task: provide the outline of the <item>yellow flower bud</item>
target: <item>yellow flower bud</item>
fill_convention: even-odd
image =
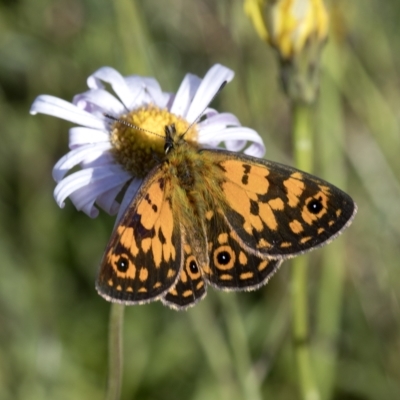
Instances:
[[[278,51],[282,69],[281,73],[285,89],[291,98],[308,102],[314,100],[318,85],[318,68],[320,52],[326,40],[328,32],[328,15],[322,0],[245,0],[244,7],[246,12],[251,19],[256,30],[261,38],[266,41]]]

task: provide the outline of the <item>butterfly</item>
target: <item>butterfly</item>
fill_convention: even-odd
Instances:
[[[223,150],[204,149],[192,142],[186,141],[183,134],[177,133],[174,124],[165,128],[165,157],[150,171],[113,232],[101,262],[96,284],[97,292],[107,300],[129,305],[146,303],[157,300],[174,309],[186,309],[204,298],[208,285],[227,291],[254,290],[265,284],[276,271],[284,260],[304,253],[328,243],[348,227],[355,215],[357,208],[351,197],[336,187],[314,176],[285,165]]]

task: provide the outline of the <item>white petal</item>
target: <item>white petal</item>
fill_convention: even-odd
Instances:
[[[49,95],[41,95],[36,98],[31,107],[30,112],[33,115],[39,113],[51,115],[57,117],[88,127],[102,130],[106,130],[106,126],[103,120],[91,114],[68,102]]]
[[[130,174],[126,172],[117,173],[109,167],[105,168],[97,168],[81,170],[63,179],[55,188],[54,195],[56,201],[60,207],[64,207],[66,197],[70,197],[75,206],[78,210],[82,210],[90,216],[95,217],[98,213],[97,209],[94,207],[94,203],[98,197],[112,189],[124,183],[131,178]]]
[[[244,153],[251,156],[258,158],[262,158],[265,154],[265,146],[262,140],[261,141],[260,143],[255,143],[251,144],[248,148],[244,150]]]
[[[193,98],[201,83],[201,79],[195,75],[188,73],[184,78],[177,92],[172,105],[169,112],[178,116],[185,116],[187,113],[191,102]]]
[[[94,153],[92,158],[90,156],[81,162],[80,165],[82,169],[86,168],[90,168],[110,166],[110,167],[115,168],[117,167],[122,169],[121,165],[117,163],[116,162],[114,157],[109,150],[99,155]]]
[[[143,181],[144,180],[136,178],[132,180],[132,181],[129,185],[124,195],[116,220],[116,224],[118,223],[124,214],[127,208],[132,202],[137,192]]]
[[[92,174],[92,170],[86,169],[88,170],[82,170],[72,174],[64,179],[59,183],[57,185],[54,191],[54,197],[56,201],[60,208],[63,208],[65,205],[64,201],[70,194],[86,186],[90,181]]]
[[[202,115],[203,116],[207,118],[210,118],[214,116],[220,114],[214,109],[209,107],[208,106]]]
[[[96,200],[96,204],[110,215],[114,215],[118,212],[120,205],[115,199],[125,184],[125,182],[124,182],[104,193],[99,196]]]
[[[73,104],[75,104],[80,108],[91,113],[97,112],[101,114],[105,112],[112,115],[119,115],[126,111],[122,103],[117,99],[113,95],[106,91],[101,89],[93,89],[83,93],[75,96],[73,100]]]
[[[109,134],[99,130],[95,129],[86,128],[80,127],[74,127],[69,130],[69,144],[70,150],[80,146],[88,144],[92,144],[105,142],[109,142],[110,138]]]
[[[247,142],[248,141],[242,140],[226,140],[224,143],[226,147],[227,150],[234,152],[239,152],[246,146]]]
[[[200,136],[207,133],[215,132],[230,126],[240,126],[240,122],[233,114],[227,113],[220,113],[222,114],[217,114],[210,117],[198,123],[199,133]]]
[[[127,84],[123,76],[119,72],[114,69],[110,67],[102,67],[95,72],[87,79],[87,83],[90,89],[103,89],[104,85],[100,82],[102,81],[106,82],[110,84],[113,90],[121,100],[128,111],[135,97],[135,94]]]
[[[135,93],[134,104],[131,104],[131,108],[133,106],[137,107],[146,104],[153,104],[161,108],[165,107],[168,101],[169,97],[167,94],[163,93],[161,88],[158,82],[154,78],[134,76],[130,76],[125,78],[125,80],[132,93]]]
[[[60,159],[55,165],[53,169],[53,179],[57,182],[59,182],[71,168],[72,168],[85,160],[89,162],[100,156],[105,151],[109,150],[111,147],[111,143],[96,143],[98,144],[93,144],[82,146],[69,152]]]
[[[235,151],[241,150],[245,146],[246,141],[253,142],[243,153],[256,157],[262,157],[265,153],[265,147],[262,139],[257,132],[249,128],[241,127],[236,128],[229,128],[216,132],[206,132],[199,136],[199,143],[204,145],[211,144],[215,145],[215,143],[225,142],[226,147],[231,150],[235,149]]]
[[[126,182],[116,183],[112,177],[108,177],[99,182],[91,183],[70,194],[70,198],[76,209],[84,212],[92,218],[97,217],[99,213],[97,208],[93,204],[99,204],[99,199],[103,198],[104,195],[110,193],[114,195],[114,200],[112,204],[102,204],[108,213],[107,207],[113,208],[109,214],[115,214],[118,209],[118,204],[115,200],[115,197],[119,192],[121,188]],[[111,196],[107,200],[111,200]]]
[[[232,80],[234,75],[233,71],[221,65],[216,64],[208,71],[201,83],[195,95],[187,113],[185,119],[190,123],[196,120],[199,116],[206,108],[216,94],[220,90],[221,86],[224,82],[228,82]]]

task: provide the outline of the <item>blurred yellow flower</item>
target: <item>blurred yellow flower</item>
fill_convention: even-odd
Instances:
[[[287,59],[302,51],[307,40],[316,40],[321,43],[326,39],[328,31],[328,15],[322,0],[245,0],[245,10],[251,19],[258,33],[263,40],[267,40],[273,47],[277,48],[282,58]]]
[[[310,101],[314,99],[317,88],[316,82],[320,52],[326,40],[328,32],[328,14],[322,0],[244,0],[244,10],[250,18],[259,36],[277,50],[281,61],[283,83],[287,93],[293,98]]]

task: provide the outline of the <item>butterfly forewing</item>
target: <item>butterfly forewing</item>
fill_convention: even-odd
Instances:
[[[311,175],[283,165],[242,155],[238,155],[227,152],[213,152],[216,160],[216,164],[223,172],[223,177],[220,183],[226,202],[224,214],[231,228],[237,235],[245,246],[258,254],[278,258],[284,258],[305,252],[322,245],[337,236],[351,221],[356,211],[355,203],[348,195],[332,185]]]
[[[176,282],[179,275],[183,259],[180,227],[172,208],[171,199],[171,192],[173,188],[169,179],[161,170],[156,168],[146,179],[114,231],[102,261],[100,268],[96,285],[98,292],[108,300],[129,304],[142,303],[157,299],[172,287]]]

